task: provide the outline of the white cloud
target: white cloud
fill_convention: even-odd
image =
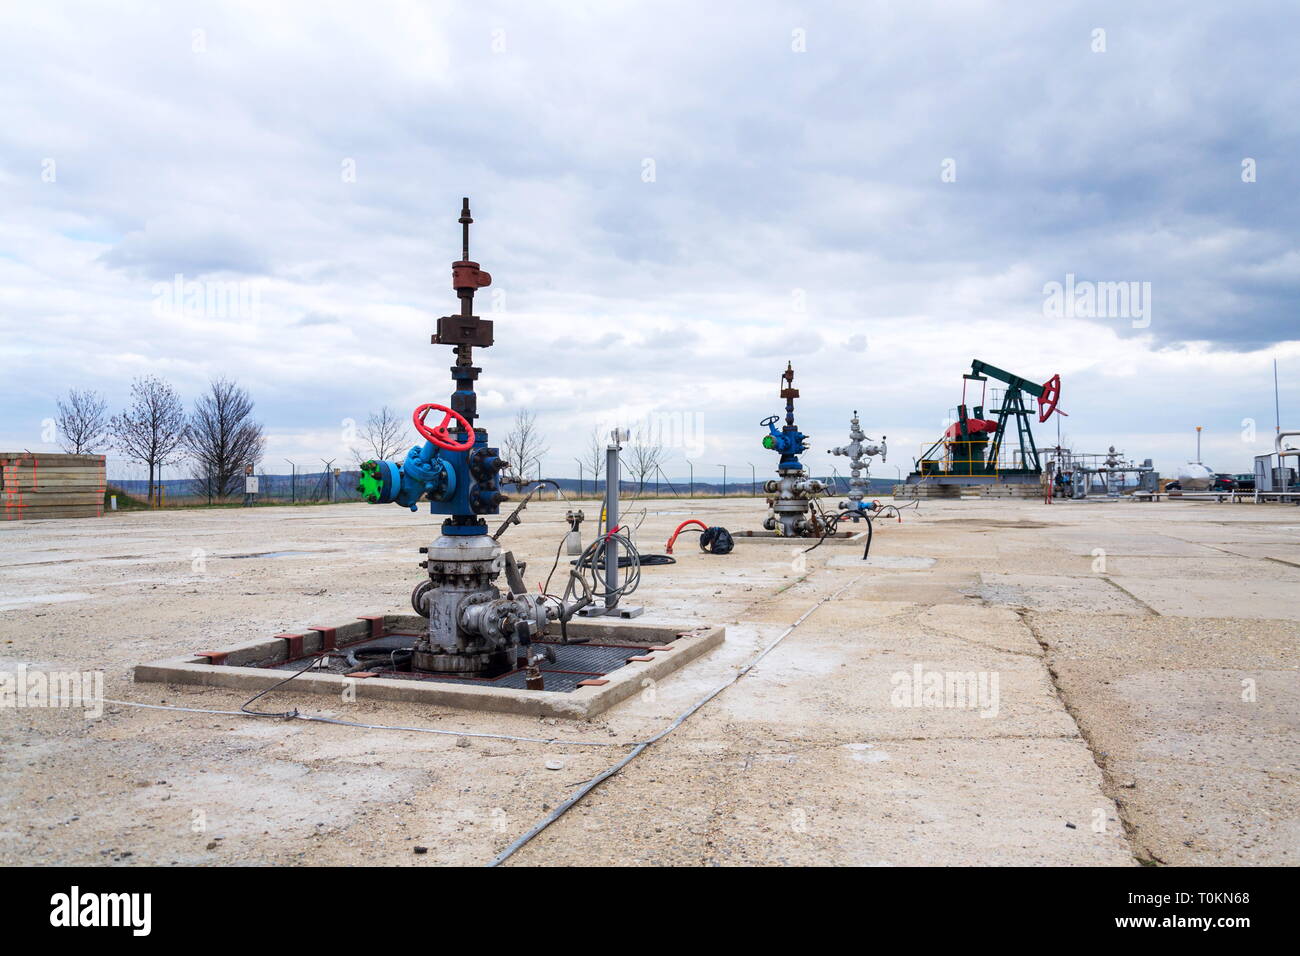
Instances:
[[[0,408],[0,447],[33,447],[60,391],[96,387],[120,405],[133,374],[165,374],[191,400],[213,376],[231,375],[251,391],[271,435],[268,460],[333,458],[340,420],[447,398],[449,356],[426,345],[436,317],[456,309],[447,267],[459,253],[459,197],[474,199],[473,252],[506,295],[495,347],[481,354],[484,421],[499,439],[520,402],[537,409],[558,473],[567,473],[592,424],[617,416],[698,412],[708,460],[765,462],[756,421],[778,410],[776,377],[794,359],[802,420],[820,450],[840,441],[855,406],[870,433],[888,432],[897,462],[935,436],[973,357],[1034,378],[1062,373],[1068,433],[1092,448],[1123,441],[1127,452],[1171,469],[1193,424],[1202,424],[1223,470],[1246,470],[1249,454],[1234,437],[1244,416],[1271,425],[1271,357],[1284,362],[1283,407],[1296,408],[1285,365],[1297,358],[1296,175],[1291,169],[1298,118],[1279,2],[1252,9],[1084,2],[1060,5],[930,3],[865,7],[845,2],[794,15],[783,4],[521,6],[488,14],[466,4],[179,8],[8,7],[0,15],[0,58],[12,80],[0,87]],[[1092,281],[1151,281],[1155,308],[1148,329],[1118,319],[1046,320],[1041,287],[1070,273]],[[187,278],[257,283],[257,317],[156,315],[154,286],[180,272]],[[1087,40],[1098,22],[1108,27],[1108,52],[1092,54]],[[1259,160],[1259,182],[1239,181],[1242,156]],[[807,30],[807,53],[790,50],[794,27]],[[944,159],[956,159],[956,182],[939,180]]]

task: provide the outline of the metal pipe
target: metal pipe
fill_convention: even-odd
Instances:
[[[1275,357],[1273,364],[1275,391],[1275,432],[1280,433],[1280,406],[1278,386],[1278,370],[1277,361]]]
[[[1300,449],[1284,449],[1282,446],[1282,439],[1288,437],[1300,437],[1300,431],[1291,430],[1289,431],[1279,431],[1275,438],[1275,451],[1279,458],[1279,465],[1281,457],[1285,455],[1292,456],[1300,456]]]
[[[618,434],[617,430],[613,434],[614,441],[607,446],[606,471],[607,480],[605,501],[606,521],[604,530],[607,537],[604,555],[606,588],[605,605],[606,609],[612,609],[617,605],[618,571],[618,544],[612,533],[618,527],[619,513],[619,499],[620,469]]]
[[[1282,446],[1282,440],[1286,437],[1296,437],[1300,436],[1300,431],[1292,430],[1288,431],[1279,431],[1275,438],[1275,450],[1278,457],[1278,462],[1279,468],[1284,467],[1284,461],[1286,456],[1295,456],[1297,459],[1297,467],[1300,468],[1300,449],[1284,449]]]

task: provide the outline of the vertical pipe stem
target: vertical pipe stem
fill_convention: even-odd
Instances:
[[[618,493],[620,478],[619,446],[616,441],[607,447],[606,480],[606,521],[605,530],[607,535],[618,526],[619,514],[619,504]],[[606,608],[611,609],[617,605],[617,598],[614,592],[618,585],[618,545],[612,538],[607,538],[604,554],[606,591],[605,604]]]

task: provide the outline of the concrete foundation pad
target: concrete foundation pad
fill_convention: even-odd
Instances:
[[[1072,615],[1060,613],[1028,615],[1088,738],[1105,757],[1106,788],[1122,808],[1138,858],[1173,865],[1296,865],[1300,836],[1300,764],[1294,743],[1300,731],[1300,690],[1296,682],[1295,648],[1300,629],[1294,621],[1249,621],[1179,617],[1097,617],[1090,627],[1080,628]]]
[[[1042,610],[1072,610],[1092,613],[1148,615],[1151,611],[1100,574],[1065,576],[1033,574],[981,573],[981,584],[975,593],[983,600],[994,605],[1008,607],[1024,607]]]
[[[649,752],[589,797],[581,817],[584,865],[847,865],[851,866],[1134,865],[1113,803],[1087,790],[1097,770],[1085,748],[1066,740],[859,740],[795,742],[745,736],[723,753],[699,749],[693,740],[673,738]],[[576,832],[563,825],[544,831],[529,850],[529,860],[548,860],[564,855]],[[936,797],[934,784],[944,780],[944,797]]]
[[[1258,577],[1237,581],[1231,589],[1208,589],[1191,586],[1185,577],[1178,575],[1156,578],[1126,574],[1115,581],[1127,591],[1162,615],[1216,618],[1230,617],[1266,619],[1284,619],[1294,615],[1300,603],[1300,581],[1294,580],[1286,568],[1279,568],[1277,578],[1271,580]]]
[[[359,608],[405,608],[430,523],[401,509],[348,504],[317,508],[193,509],[119,513],[109,518],[13,523],[0,568],[0,670],[103,671],[105,708],[98,720],[72,708],[0,708],[0,847],[0,865],[483,865],[587,781],[663,730],[797,623],[779,647],[574,807],[510,861],[521,865],[1039,863],[1293,864],[1300,852],[1295,741],[1300,725],[1296,677],[1297,613],[1284,599],[1300,580],[1300,513],[1292,508],[1165,501],[1157,505],[930,500],[874,527],[873,558],[939,558],[924,571],[834,565],[834,557],[860,557],[863,543],[813,549],[790,538],[715,556],[681,545],[674,565],[648,566],[633,601],[647,611],[630,626],[726,626],[726,639],[662,679],[643,677],[677,649],[628,666],[627,698],[592,718],[551,716],[535,698],[574,698],[545,691],[493,714],[480,705],[386,698],[385,685],[355,681],[355,701],[292,681],[254,706],[344,721],[346,725],[230,717],[254,691],[213,679],[242,670],[273,634],[300,635],[306,653],[323,637],[313,626],[348,619]],[[922,670],[998,675],[998,715],[983,717],[978,707],[897,705],[895,675]],[[764,510],[753,498],[652,501],[638,541],[657,550],[685,516],[723,527],[756,527]],[[504,542],[527,561],[526,586],[544,585],[571,502],[534,500]],[[130,681],[137,663],[180,661],[190,671],[170,685]],[[198,652],[226,649],[223,665],[198,663]],[[208,827],[195,833],[196,808]]]
[[[273,687],[292,676],[292,689],[300,692],[413,703],[540,717],[591,718],[664,677],[725,641],[725,627],[678,627],[598,621],[570,621],[566,627],[572,637],[645,646],[634,660],[608,674],[599,685],[580,686],[568,693],[372,676],[363,678],[340,674],[304,673],[298,675],[272,666],[292,659],[286,637],[301,637],[303,653],[310,655],[321,650],[320,631],[255,641],[201,655],[189,655],[136,666],[133,678],[138,682],[157,682],[235,688],[253,693]],[[385,628],[419,629],[426,621],[412,615],[383,615]],[[368,622],[343,624],[335,632],[346,631],[353,641],[366,639],[370,626]]]

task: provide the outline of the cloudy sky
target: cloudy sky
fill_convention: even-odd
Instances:
[[[1169,472],[1195,450],[1194,425],[1205,425],[1205,461],[1217,470],[1246,471],[1274,430],[1272,361],[1279,361],[1283,425],[1300,425],[1300,268],[1294,2],[902,2],[673,4],[655,3],[5,4],[0,28],[0,448],[54,449],[43,425],[68,387],[97,389],[119,408],[135,375],[158,373],[192,401],[214,376],[234,377],[251,392],[270,438],[267,471],[347,457],[347,424],[386,404],[402,410],[449,395],[449,349],[427,345],[436,317],[455,310],[448,265],[459,256],[458,201],[473,198],[473,254],[495,278],[478,310],[495,318],[497,345],[481,354],[482,422],[499,441],[519,406],[535,411],[550,446],[545,472],[572,477],[591,428],[613,422],[681,422],[669,474],[685,474],[688,453],[699,475],[772,467],[756,422],[779,409],[777,376],[793,360],[818,467],[857,408],[870,435],[889,434],[891,476],[939,434],[974,357],[1037,381],[1061,373],[1067,441],[1088,452],[1112,444]],[[1129,309],[1052,301],[1052,282],[1081,294],[1103,283],[1135,283]],[[195,309],[173,299],[177,278],[201,290],[238,290],[245,298]]]

